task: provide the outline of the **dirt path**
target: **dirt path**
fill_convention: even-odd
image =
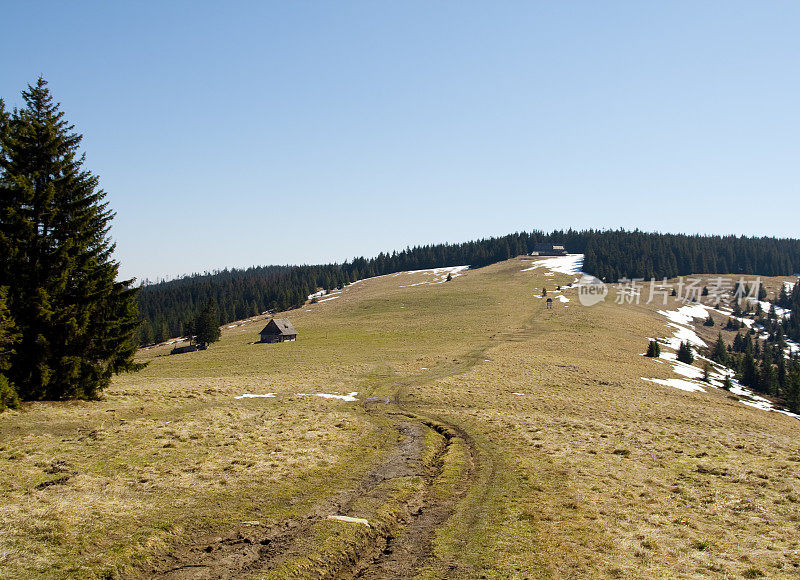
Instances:
[[[403,523],[404,527],[398,535],[386,538],[386,547],[375,557],[363,560],[356,567],[353,578],[407,578],[424,565],[432,553],[432,544],[436,531],[452,514],[455,504],[462,498],[473,481],[476,468],[476,460],[474,444],[468,434],[458,427],[439,421],[433,422],[422,419],[423,423],[443,436],[446,442],[443,456],[447,454],[457,437],[468,452],[467,457],[457,482],[443,499],[436,498],[434,486],[443,469],[441,463],[429,476],[420,498]]]
[[[267,526],[257,522],[243,522],[223,536],[199,536],[193,543],[176,546],[169,554],[161,556],[146,577],[173,580],[234,578],[274,569],[289,560],[303,556],[308,548],[303,538],[314,524],[332,515],[348,515],[352,505],[356,500],[371,496],[379,500],[387,480],[420,475],[424,480],[423,488],[408,501],[398,523],[396,535],[378,536],[373,545],[359,554],[359,558],[334,574],[340,578],[407,578],[426,561],[431,552],[431,543],[436,530],[452,513],[453,507],[469,486],[474,468],[472,452],[456,488],[442,500],[437,500],[431,489],[442,469],[443,459],[454,437],[469,443],[469,437],[457,427],[425,419],[404,411],[399,417],[396,428],[401,440],[384,462],[370,471],[357,485],[318,504],[302,520],[290,520]],[[431,465],[425,466],[422,461],[427,433],[430,428],[444,436],[445,444]]]
[[[357,485],[318,504],[302,520],[290,520],[267,526],[257,522],[243,522],[223,536],[199,536],[193,543],[176,546],[169,554],[161,556],[146,577],[172,580],[233,578],[270,570],[291,559],[303,556],[308,547],[304,543],[305,535],[315,523],[332,515],[347,515],[355,500],[372,496],[379,500],[386,480],[419,475],[424,478],[425,486],[407,504],[398,524],[402,531],[397,537],[377,537],[375,545],[364,551],[349,568],[337,571],[337,577],[356,577],[379,578],[406,577],[423,562],[430,552],[430,544],[436,529],[448,517],[461,490],[438,503],[431,495],[430,489],[442,467],[442,457],[434,457],[434,468],[423,466],[422,459],[428,429],[433,429],[442,434],[446,441],[442,456],[458,429],[402,413],[395,425],[401,440],[384,462],[370,471]],[[458,486],[465,490],[468,485],[469,473]]]

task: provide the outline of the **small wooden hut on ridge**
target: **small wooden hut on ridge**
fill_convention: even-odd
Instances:
[[[287,318],[272,318],[260,333],[261,338],[260,342],[265,343],[280,343],[290,341],[295,341],[298,333]]]

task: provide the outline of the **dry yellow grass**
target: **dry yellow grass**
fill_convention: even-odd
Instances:
[[[789,417],[746,407],[717,390],[694,394],[642,381],[641,377],[672,377],[669,367],[641,357],[647,337],[671,334],[654,306],[578,305],[573,290],[565,292],[573,301],[546,311],[538,292],[572,281],[571,275],[544,276],[544,270],[520,271],[531,263],[513,259],[436,285],[402,286],[430,279],[425,273],[381,277],[353,285],[335,298],[287,314],[300,333],[299,342],[280,345],[252,344],[264,320],[224,329],[222,340],[207,351],[169,357],[165,346],[140,353],[151,365],[139,374],[118,377],[102,402],[40,403],[0,415],[0,522],[0,577],[82,577],[146,573],[148,558],[171,545],[248,519],[269,522],[302,516],[320,499],[351,485],[380,459],[397,437],[385,415],[366,413],[360,403],[296,396],[301,393],[399,394],[409,409],[459,425],[470,435],[479,461],[474,483],[434,539],[435,557],[421,572],[422,577],[740,577],[744,575],[793,576],[798,573],[800,423]],[[275,398],[235,399],[238,394],[271,392]]]

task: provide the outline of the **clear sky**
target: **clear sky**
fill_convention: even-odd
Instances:
[[[499,2],[443,1],[103,2],[3,2],[0,41],[0,96],[17,106],[24,86],[42,74],[83,138],[88,168],[98,175],[117,214],[112,231],[122,275],[153,278],[234,266],[337,261],[423,243],[460,241],[530,229],[627,227],[662,231],[796,236],[800,204],[800,3],[785,1],[509,1]]]

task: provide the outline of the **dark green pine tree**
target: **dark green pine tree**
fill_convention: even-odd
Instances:
[[[723,386],[722,388],[727,391],[731,390],[733,386],[733,384],[729,376],[726,374],[723,382]]]
[[[659,343],[655,340],[650,340],[646,354],[647,357],[656,358],[660,357],[661,351]]]
[[[757,387],[758,377],[758,372],[754,354],[754,350],[751,342],[747,342],[741,362],[741,382],[746,386],[753,388]]]
[[[677,360],[686,364],[691,364],[694,360],[694,354],[691,347],[690,343],[687,341],[681,342],[677,354]]]
[[[795,363],[794,367],[788,376],[787,383],[787,391],[785,396],[789,410],[795,413],[800,412],[800,367]]]
[[[206,303],[206,304],[198,315],[193,325],[195,336],[195,340],[197,344],[204,347],[220,339],[219,315],[216,303],[213,300]]]
[[[104,199],[106,194],[98,188],[98,178],[83,168],[84,156],[78,152],[82,137],[65,120],[42,78],[22,93],[26,106],[9,114],[0,134],[0,284],[10,286],[10,304],[21,338],[10,361],[9,376],[23,399],[94,398],[109,383],[113,374],[140,368],[133,361],[136,345],[134,336],[138,323],[136,292],[129,281],[117,282],[118,264],[111,258],[114,247],[108,236],[113,215]]]
[[[19,339],[16,326],[7,304],[8,288],[0,286],[0,413],[7,408],[16,408],[19,403],[19,398],[13,384],[9,383],[5,373],[9,370],[11,357],[15,352],[15,346]]]
[[[765,356],[762,359],[758,375],[759,379],[757,388],[761,392],[768,395],[773,395],[777,394],[777,380],[775,371],[771,360]]]
[[[721,364],[727,364],[728,356],[727,349],[723,338],[721,332],[720,332],[711,355],[711,359]]]

